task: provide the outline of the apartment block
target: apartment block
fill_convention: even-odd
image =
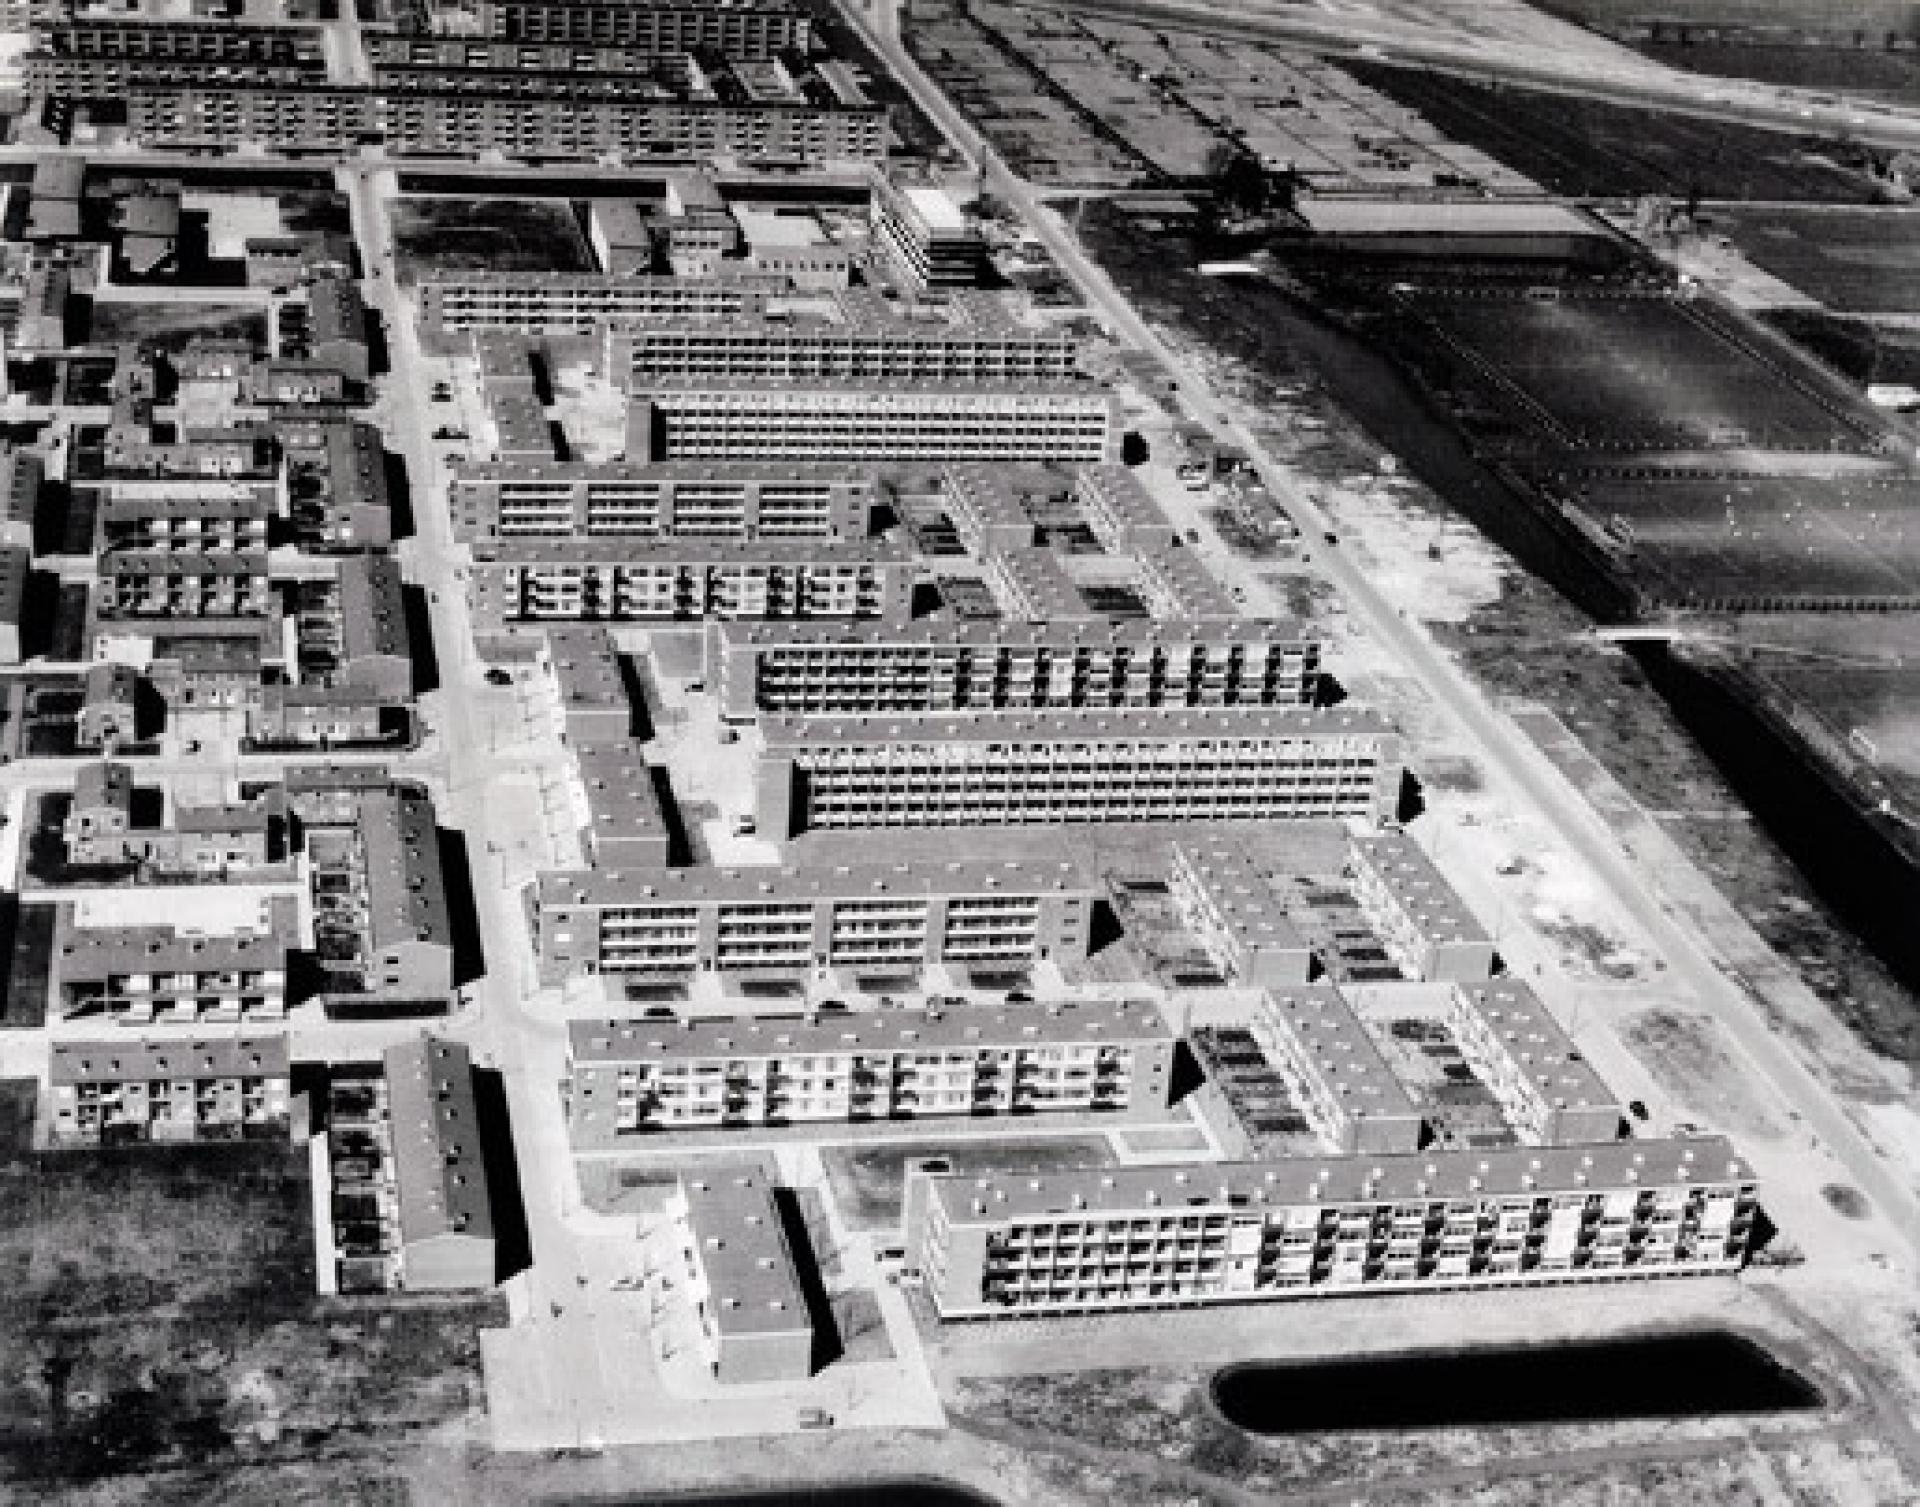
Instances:
[[[398,559],[387,553],[363,553],[342,558],[339,568],[337,665],[333,674],[338,684],[369,690],[398,705],[410,699],[415,671],[405,608],[405,590]]]
[[[1104,708],[1169,709],[1200,706],[1299,705],[1312,699],[1321,646],[1292,626],[1221,621],[1201,623],[1112,622],[949,622],[922,620],[884,623],[718,622],[708,625],[707,677],[725,721],[751,721],[764,713],[839,716],[896,713]]]
[[[1733,1273],[1746,1261],[1757,1207],[1754,1173],[1724,1139],[1696,1139],[1555,1150],[1532,1149],[1103,1169],[1047,1174],[945,1175],[910,1169],[904,1222],[908,1262],[943,1321],[1125,1311],[1382,1291],[1445,1291]]]
[[[815,1338],[811,1319],[768,1171],[755,1167],[723,1167],[700,1173],[682,1172],[667,1211],[679,1236],[684,1289],[698,1319],[701,1343],[714,1379],[725,1384],[801,1380],[811,1375]]]
[[[92,1146],[140,1142],[177,1142],[287,1136],[290,1120],[289,1060],[286,1037],[280,1035],[211,1038],[162,1043],[127,1040],[56,1041],[49,1050],[49,1135],[54,1146]]]
[[[811,828],[923,827],[1191,820],[1258,820],[1351,816],[1377,820],[1398,796],[1400,740],[1377,714],[1345,709],[1218,707],[1149,716],[1092,711],[1055,711],[1027,714],[942,713],[902,722],[885,718],[765,718],[755,784],[761,831],[783,838]]]
[[[704,321],[649,320],[626,322],[608,331],[607,372],[616,379],[625,375],[630,392],[643,393],[659,379],[737,379],[778,383],[863,382],[1003,383],[1069,380],[1077,373],[1078,343],[1072,337],[1006,322],[936,325],[893,318],[846,321],[795,315],[776,318],[764,316]]]
[[[278,510],[278,485],[269,481],[157,478],[107,480],[100,487],[97,528],[106,549],[142,552],[195,551],[214,553],[257,552],[267,549],[270,522]]]
[[[1241,609],[1194,550],[1178,546],[1156,549],[1142,549],[1134,553],[1134,584],[1150,613],[1157,618],[1177,620],[1240,616]]]
[[[454,988],[455,948],[435,810],[428,796],[410,786],[368,793],[358,803],[359,886],[347,891],[348,902],[356,905],[365,948],[360,960],[362,991],[395,999],[444,1000]]]
[[[265,550],[220,551],[216,550],[116,549],[101,553],[98,563],[98,615],[103,618],[183,618],[266,617],[272,608],[268,560]]]
[[[963,462],[944,467],[941,477],[941,500],[960,543],[976,558],[1004,550],[1033,548],[1036,538],[1035,520],[996,466],[975,462]]]
[[[1353,891],[1369,923],[1395,961],[1412,978],[1450,982],[1484,981],[1492,975],[1495,959],[1494,940],[1463,903],[1422,848],[1404,830],[1386,829],[1350,835],[1349,849]]]
[[[31,550],[24,545],[0,545],[0,664],[19,664],[24,656],[22,631],[27,591],[32,565]]]
[[[745,275],[692,279],[663,276],[462,271],[423,279],[417,288],[422,329],[453,333],[482,329],[504,329],[531,333],[590,333],[606,322],[650,317],[723,318],[758,309],[768,295],[785,290],[785,278]]]
[[[454,524],[461,538],[693,537],[727,539],[865,539],[877,493],[875,474],[866,468],[830,463],[741,464],[694,462],[637,465],[558,461],[541,464],[468,464],[452,473],[450,487]]]
[[[672,537],[640,547],[618,539],[512,539],[476,548],[472,577],[472,614],[478,631],[497,631],[513,623],[668,620],[695,621],[711,617],[798,618],[907,616],[916,567],[910,550],[900,543],[877,539],[849,541],[762,538],[745,542]]]
[[[824,980],[834,971],[920,970],[937,965],[990,968],[1082,960],[1088,954],[1092,913],[1102,892],[1096,878],[1073,862],[955,858],[906,864],[847,863],[796,869],[610,869],[541,875],[533,900],[541,980],[559,983],[575,974],[678,975],[710,971],[747,979]]]
[[[45,475],[45,460],[37,451],[0,442],[0,545],[30,548],[33,542],[33,528]]]
[[[131,666],[113,662],[90,664],[83,678],[83,701],[76,720],[75,741],[77,747],[111,752],[116,746],[137,741],[140,730],[139,703],[142,682],[139,672]]]
[[[275,426],[286,456],[288,516],[300,534],[301,547],[308,552],[354,551],[385,548],[391,541],[392,519],[386,472],[386,456],[377,428],[355,421],[290,421]]]
[[[268,748],[320,748],[365,745],[397,741],[393,704],[381,690],[355,685],[322,686],[274,682],[259,686],[247,708],[247,733],[254,746]]]
[[[195,806],[176,804],[163,824],[138,821],[132,769],[115,761],[84,764],[76,774],[75,793],[62,829],[69,863],[76,866],[139,866],[152,875],[234,878],[286,864],[290,857],[290,836],[284,798],[274,789],[252,800]]]
[[[1169,892],[1185,927],[1198,940],[1225,978],[1239,983],[1264,986],[1295,986],[1307,984],[1313,965],[1312,951],[1253,856],[1241,845],[1218,841],[1183,841],[1175,844],[1168,876]]]
[[[1420,1149],[1424,1127],[1422,1115],[1339,990],[1329,985],[1268,989],[1260,998],[1249,1031],[1328,1150],[1350,1155],[1411,1153]]]
[[[930,1118],[1109,1111],[1120,1117],[1156,1116],[1167,1108],[1174,1037],[1152,1004],[1093,1001],[999,1010],[913,1010],[813,1017],[803,1020],[570,1021],[568,1122],[575,1149],[611,1149],[636,1136],[673,1130]]]
[[[941,384],[905,381],[877,384],[833,381],[799,386],[771,386],[737,378],[655,379],[634,389],[629,415],[628,459],[684,458],[874,461],[982,460],[1095,462],[1107,459],[1118,443],[1119,423],[1113,395],[1092,383],[1052,382]]]
[[[495,1231],[470,1054],[463,1044],[424,1036],[387,1049],[383,1055],[399,1244],[399,1285],[407,1291],[454,1291],[491,1288],[498,1272]]]
[[[903,280],[916,291],[963,289],[979,285],[986,267],[986,247],[977,226],[971,222],[950,193],[937,186],[900,183],[876,172],[870,212],[875,239]]]
[[[1032,624],[1051,624],[1107,621],[1104,615],[1094,609],[1052,549],[1040,545],[992,548],[982,561],[983,579],[1004,618]]]
[[[121,1025],[187,1024],[284,1018],[286,1008],[286,953],[299,944],[298,916],[292,897],[278,896],[261,902],[257,913],[236,929],[213,935],[186,929],[191,923],[133,925],[80,923],[77,906],[62,903],[56,914],[50,993],[62,1018],[101,1015]]]
[[[1609,1089],[1532,989],[1522,981],[1502,979],[1483,983],[1455,983],[1450,1000],[1447,1020],[1463,1055],[1496,1098],[1514,1131],[1529,1144],[1549,1146],[1614,1141],[1619,1135],[1624,1111]]]
[[[1170,520],[1133,471],[1118,463],[1083,468],[1075,479],[1074,496],[1092,533],[1108,551],[1123,555],[1152,553],[1173,548],[1180,542]]]
[[[535,43],[591,44],[663,59],[707,50],[729,59],[766,60],[790,51],[808,52],[813,40],[812,18],[803,8],[775,3],[740,4],[735,0],[674,0],[671,4],[637,7],[614,0],[460,0],[432,6],[432,30],[439,34]]]

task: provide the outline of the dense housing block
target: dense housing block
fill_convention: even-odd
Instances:
[[[1754,1174],[1721,1138],[1541,1151],[1533,1149],[1125,1168],[1047,1174],[947,1175],[910,1169],[904,1222],[909,1267],[918,1271],[933,1310],[944,1320],[1121,1311],[1375,1291],[1429,1291],[1717,1274],[1738,1271],[1749,1249],[1756,1206]]]
[[[1081,708],[1139,708],[1300,704],[1312,699],[1321,645],[1292,625],[1221,620],[1179,623],[1069,621],[1051,624],[921,621],[885,624],[717,622],[708,628],[707,675],[724,719],[746,722],[764,713],[828,715]]]
[[[184,929],[187,924],[79,925],[75,906],[62,904],[56,914],[50,990],[61,1016],[103,1015],[124,1026],[280,1019],[286,1012],[286,954],[299,943],[298,917],[292,897],[278,896],[264,902],[249,927],[211,936]]]
[[[906,184],[877,173],[870,211],[876,241],[899,274],[917,291],[955,290],[978,286],[986,266],[985,244],[978,229],[946,190],[935,186]]]
[[[813,39],[812,17],[804,9],[772,0],[671,0],[665,4],[634,5],[621,0],[461,0],[430,5],[428,26],[435,34],[540,43],[589,43],[649,57],[665,58],[706,51],[731,59],[764,60],[789,51],[807,52]]]
[[[1256,820],[1349,816],[1378,819],[1398,793],[1400,740],[1377,714],[1339,709],[1220,707],[1145,717],[1094,711],[1051,711],[1025,715],[940,712],[914,719],[769,717],[762,720],[763,747],[756,770],[757,813],[762,831],[784,837],[807,829],[1194,820]]]
[[[846,864],[775,870],[607,869],[541,876],[533,900],[542,981],[556,984],[576,973],[672,976],[712,971],[741,978],[825,979],[835,972],[918,971],[938,964],[957,968],[1020,966],[1050,959],[1065,963],[1087,957],[1094,904],[1102,892],[1096,879],[1072,861],[954,860],[904,864]]]
[[[651,317],[720,318],[759,308],[768,294],[785,290],[786,278],[726,275],[699,279],[659,275],[621,275],[471,270],[425,277],[417,288],[422,329],[448,333],[498,328],[531,334],[590,333],[609,321]]]
[[[577,1021],[569,1023],[569,1127],[577,1149],[601,1148],[647,1131],[802,1123],[1095,1111],[1149,1117],[1167,1108],[1173,1037],[1156,1009],[1147,1003],[1087,1002],[994,1010],[907,1010],[789,1020]]]
[[[192,1141],[287,1135],[290,1113],[288,1046],[285,1036],[239,1036],[150,1043],[127,1040],[75,1040],[54,1042],[49,1053],[49,1132],[57,1146],[88,1146],[133,1141]]]

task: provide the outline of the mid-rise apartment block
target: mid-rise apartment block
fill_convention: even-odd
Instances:
[[[1118,444],[1119,422],[1112,394],[1090,383],[1033,381],[1020,383],[826,382],[784,386],[721,378],[662,378],[635,388],[629,410],[628,459],[781,459],[863,461],[927,461],[972,460],[1097,462],[1107,459]]]
[[[358,841],[357,886],[348,890],[364,935],[360,985],[361,991],[395,999],[444,1001],[454,987],[455,945],[435,810],[427,795],[412,787],[399,786],[366,794],[360,801],[355,834]]]
[[[55,1146],[92,1146],[130,1142],[178,1142],[286,1136],[291,1118],[287,1038],[280,1035],[209,1038],[169,1042],[143,1042],[130,1039],[56,1041],[49,1052],[49,1137]]]
[[[1119,463],[1083,468],[1076,477],[1074,494],[1090,530],[1104,547],[1115,554],[1136,555],[1170,549],[1180,542],[1170,520],[1135,473]]]
[[[1732,1273],[1746,1261],[1757,1207],[1755,1174],[1721,1138],[1550,1150],[1531,1149],[1102,1169],[1046,1174],[958,1175],[909,1170],[905,1223],[908,1262],[943,1321],[1125,1311],[1356,1293],[1461,1290]]]
[[[421,326],[428,331],[456,333],[482,329],[504,329],[532,334],[592,332],[606,322],[642,318],[725,318],[760,308],[768,295],[785,290],[785,278],[747,275],[719,276],[701,279],[646,275],[571,274],[474,270],[423,278],[418,288]]]
[[[638,7],[613,0],[436,0],[428,6],[427,27],[436,35],[551,44],[590,44],[655,58],[671,58],[690,53],[711,52],[730,59],[765,60],[789,51],[807,52],[813,40],[812,18],[805,9],[773,0],[673,0],[667,4]]]
[[[1133,553],[1134,568],[1133,583],[1148,611],[1156,618],[1179,620],[1194,618],[1229,617],[1240,615],[1242,610],[1193,548],[1166,547],[1158,549],[1142,548]]]
[[[1313,968],[1312,950],[1253,855],[1240,844],[1217,839],[1176,842],[1168,874],[1169,893],[1185,927],[1198,941],[1227,980],[1251,985],[1295,986],[1307,983]]]
[[[879,539],[848,541],[769,538],[741,542],[675,537],[637,546],[621,539],[513,539],[475,548],[471,611],[478,631],[497,631],[511,624],[553,622],[694,621],[712,617],[793,618],[907,616],[916,565],[903,544]]]
[[[961,544],[975,557],[984,557],[1002,550],[1021,550],[1035,546],[1036,522],[997,466],[978,462],[961,462],[943,468],[941,479],[941,498],[948,518]]]
[[[237,480],[121,479],[106,480],[101,486],[97,525],[103,544],[109,549],[143,551],[175,550],[216,552],[259,551],[267,548],[270,521],[278,510],[278,488],[273,482]]]
[[[902,279],[916,291],[963,289],[978,286],[986,267],[986,247],[979,230],[947,190],[936,186],[898,183],[882,174],[876,174],[870,213],[876,241]]]
[[[557,461],[540,464],[482,464],[462,466],[451,475],[452,519],[461,538],[695,537],[725,539],[865,539],[878,489],[872,470],[843,464],[672,462],[646,466]]]
[[[616,379],[626,377],[630,391],[643,392],[660,379],[739,379],[777,383],[856,382],[1008,383],[1069,380],[1077,374],[1078,342],[1058,332],[1023,327],[1008,321],[935,324],[900,319],[742,316],[734,319],[694,321],[652,320],[626,322],[608,331],[607,372]]]
[[[410,634],[405,611],[405,589],[398,560],[388,553],[362,553],[342,558],[337,583],[338,600],[335,683],[371,690],[398,705],[412,696],[414,669]]]
[[[1349,848],[1353,891],[1369,923],[1395,962],[1412,978],[1450,982],[1487,980],[1493,972],[1496,951],[1492,937],[1470,912],[1423,849],[1405,831],[1393,828],[1351,834]]]
[[[1108,1111],[1118,1116],[1151,1117],[1167,1109],[1174,1037],[1151,1004],[1091,1001],[993,1010],[907,1010],[786,1020],[570,1021],[568,1119],[575,1149],[608,1149],[652,1132],[793,1124]]]
[[[725,1384],[803,1380],[812,1373],[815,1337],[811,1318],[768,1171],[757,1166],[725,1166],[697,1173],[682,1173],[667,1211],[678,1235],[684,1290],[697,1318],[701,1346],[715,1380]]]
[[[1510,1125],[1522,1139],[1537,1146],[1613,1141],[1620,1133],[1623,1108],[1532,988],[1516,979],[1454,984],[1447,1020],[1463,1056],[1499,1102]]]
[[[496,1235],[470,1055],[464,1044],[424,1036],[387,1049],[383,1056],[399,1244],[398,1285],[409,1291],[471,1290],[492,1287],[497,1273]]]
[[[840,716],[897,713],[1095,708],[1170,709],[1201,706],[1298,705],[1310,701],[1318,673],[1320,644],[1291,626],[1242,622],[948,622],[923,620],[885,623],[715,622],[708,627],[707,677],[725,721],[751,721],[766,713]]]
[[[24,545],[0,545],[0,664],[19,664],[24,657],[23,636],[23,619],[32,564],[31,549]]]
[[[292,897],[278,896],[262,902],[257,915],[233,930],[210,934],[187,929],[193,923],[121,925],[80,923],[75,905],[61,904],[56,913],[50,992],[62,1017],[99,1015],[125,1025],[184,1024],[284,1018],[286,1007],[286,954],[299,943],[298,917]]]
[[[1041,545],[993,548],[982,560],[982,576],[1000,614],[1006,619],[1034,624],[1052,624],[1107,621],[1104,614],[1096,610],[1052,549]]]
[[[1316,1133],[1331,1152],[1356,1155],[1412,1153],[1421,1147],[1424,1124],[1419,1108],[1393,1073],[1366,1028],[1339,990],[1329,985],[1268,989],[1262,996],[1250,1025],[1251,1034]]]
[[[533,900],[542,982],[559,983],[576,974],[680,976],[704,972],[795,981],[823,980],[839,969],[854,977],[874,971],[1021,967],[1049,960],[1067,964],[1087,957],[1094,907],[1102,892],[1096,878],[1071,861],[957,859],[906,864],[847,863],[794,869],[603,869],[542,875]]]
[[[114,549],[100,554],[97,572],[100,584],[98,613],[101,618],[185,618],[266,617],[272,608],[268,558],[266,550]]]
[[[1367,711],[1220,706],[1150,715],[1081,710],[1014,714],[942,713],[911,719],[770,717],[762,720],[763,747],[755,774],[760,830],[781,838],[813,828],[921,827],[1194,820],[1257,820],[1353,816],[1377,821],[1398,795],[1400,740],[1380,717]]]

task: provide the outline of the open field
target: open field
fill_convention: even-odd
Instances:
[[[145,1476],[149,1470],[353,1456],[427,1426],[465,1418],[479,1399],[477,1325],[498,1320],[495,1300],[347,1302],[316,1297],[306,1154],[303,1147],[279,1141],[92,1152],[0,1153],[0,1484],[47,1501],[66,1483]]]
[[[971,1144],[933,1141],[898,1142],[867,1146],[830,1146],[821,1150],[835,1201],[850,1226],[866,1231],[895,1225],[900,1217],[906,1162],[929,1157],[944,1157],[956,1173],[1015,1172],[1047,1172],[1066,1168],[1114,1165],[1115,1159],[1106,1141],[1099,1137],[1038,1138],[1032,1139],[996,1138]]]
[[[258,306],[211,303],[175,303],[153,304],[115,300],[98,300],[92,306],[88,339],[96,344],[141,343],[172,352],[180,351],[193,339],[242,340],[264,347],[268,338],[266,313]]]
[[[1774,207],[1765,209],[1715,209],[1710,216],[1711,227],[1727,235],[1747,259],[1838,313],[1871,314],[1920,313],[1920,214],[1907,210],[1810,210]]]
[[[1618,480],[1586,478],[1575,499],[1597,528],[1618,517],[1631,527],[1634,549],[1627,571],[1663,602],[1708,604],[1776,598],[1801,600],[1920,597],[1920,481],[1907,479],[1817,480],[1730,477],[1719,479]]]
[[[1672,298],[1606,294],[1546,298],[1422,291],[1408,300],[1451,347],[1518,409],[1521,419],[1568,447],[1616,452],[1749,446],[1778,450],[1860,449],[1869,441],[1863,426],[1843,413],[1841,396],[1815,390],[1806,374],[1794,374],[1702,313]]]
[[[569,202],[561,200],[402,197],[390,205],[401,282],[410,284],[423,275],[467,270],[573,272],[593,271],[594,263]]]
[[[1873,204],[1882,196],[1868,175],[1838,157],[1842,147],[1747,126],[1725,124],[1553,94],[1501,87],[1370,63],[1344,65],[1366,85],[1418,111],[1445,136],[1476,147],[1556,193],[1571,196],[1686,195],[1697,187],[1707,198]]]
[[[1636,52],[1669,66],[1711,77],[1736,78],[1908,103],[1920,97],[1920,62],[1913,53],[1840,44],[1826,47],[1699,40],[1684,42],[1660,40],[1630,42]]]

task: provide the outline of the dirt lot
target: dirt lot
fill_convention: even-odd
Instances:
[[[957,1173],[1012,1172],[1045,1172],[1064,1168],[1114,1165],[1115,1158],[1105,1139],[1086,1137],[1044,1140],[993,1139],[977,1145],[955,1147],[952,1142],[888,1143],[870,1147],[830,1146],[821,1151],[836,1204],[852,1229],[879,1230],[899,1222],[907,1161],[926,1157],[943,1156]]]
[[[503,1317],[495,1300],[361,1303],[315,1297],[307,1163],[303,1148],[277,1142],[59,1153],[12,1152],[0,1164],[0,1495],[6,1482],[42,1501],[69,1485],[189,1468],[338,1460],[406,1440],[419,1428],[466,1419],[479,1402],[477,1325]]]
[[[1683,197],[1696,186],[1710,198],[1873,204],[1881,195],[1870,177],[1858,169],[1855,149],[1748,127],[1722,124],[1562,96],[1487,85],[1367,63],[1345,65],[1360,81],[1416,110],[1448,137],[1474,146],[1560,195],[1619,196],[1660,193]]]
[[[401,282],[410,284],[425,274],[468,270],[574,272],[591,272],[595,265],[570,202],[562,200],[536,200],[403,197],[389,207],[399,257]]]

